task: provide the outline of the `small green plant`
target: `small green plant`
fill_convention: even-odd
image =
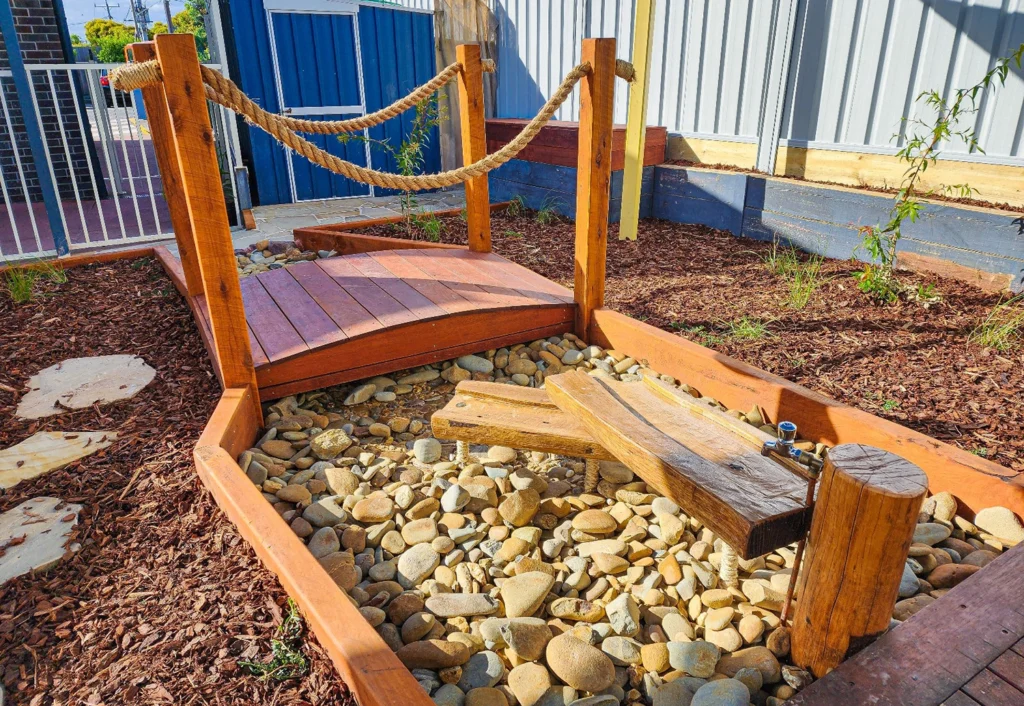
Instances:
[[[1024,343],[1024,293],[997,304],[969,336],[969,342],[980,346],[994,349],[1001,352],[1009,351]]]
[[[813,255],[805,262],[797,261],[789,276],[789,290],[788,305],[794,309],[802,309],[806,307],[815,291],[824,283],[820,272],[825,259],[818,255]]]
[[[4,284],[12,301],[19,304],[31,301],[35,294],[35,285],[41,278],[56,284],[63,284],[68,281],[66,273],[61,263],[54,261],[37,261],[23,266],[10,266],[4,272]]]
[[[924,205],[918,198],[939,194],[966,198],[977,192],[967,184],[942,185],[934,189],[922,190],[921,182],[927,169],[936,163],[944,144],[954,139],[961,140],[969,152],[982,152],[974,128],[960,126],[961,118],[978,113],[978,99],[991,87],[1003,85],[1013,64],[1019,69],[1024,58],[1024,43],[1010,56],[998,59],[992,69],[974,86],[954,91],[948,98],[937,90],[923,91],[916,100],[923,103],[932,117],[928,120],[904,118],[903,123],[910,127],[904,147],[897,152],[897,158],[909,164],[889,214],[890,220],[884,225],[865,226],[860,229],[861,241],[854,253],[862,250],[868,254],[869,262],[855,275],[859,289],[880,303],[895,303],[907,290],[896,275],[897,252],[904,222],[916,222]],[[898,133],[893,139],[901,138]]]
[[[890,412],[900,407],[901,403],[897,400],[891,399],[885,399],[881,405],[882,409],[887,412]]]
[[[986,459],[989,455],[989,449],[986,447],[980,447],[970,450],[971,455],[972,454]]]
[[[767,328],[768,323],[745,315],[737,320],[729,322],[722,322],[728,336],[738,340],[757,340],[771,335]]]
[[[381,140],[368,137],[361,133],[343,133],[337,136],[342,145],[351,142],[363,142],[388,154],[395,162],[399,173],[405,176],[413,176],[422,169],[425,158],[425,151],[429,144],[432,132],[447,118],[446,110],[439,100],[440,92],[416,104],[412,125],[405,139],[396,147],[387,139]],[[401,200],[402,213],[405,219],[407,237],[414,238],[414,216],[419,205],[414,191],[404,191]]]
[[[238,666],[264,681],[271,680],[282,681],[302,676],[308,671],[307,661],[301,650],[301,646],[304,633],[304,624],[297,605],[289,597],[287,607],[287,614],[276,632],[275,637],[271,641],[272,659],[268,662],[241,661]]]
[[[428,241],[433,242],[440,242],[441,238],[441,233],[443,225],[441,220],[432,212],[424,214],[413,214],[412,218],[416,226],[420,228],[424,233]]]
[[[541,225],[547,225],[559,222],[561,218],[557,209],[560,204],[559,200],[548,197],[542,204],[541,209],[537,211],[535,218],[536,222]]]
[[[710,347],[724,343],[726,338],[700,325],[694,326],[685,325],[681,322],[673,321],[668,325],[675,330],[687,333],[696,338],[699,343],[706,347]]]
[[[523,199],[521,195],[516,195],[510,200],[508,205],[506,208],[506,214],[511,217],[515,218],[520,217],[526,213],[526,207]]]
[[[772,242],[772,248],[766,255],[762,256],[762,260],[770,273],[775,276],[780,277],[788,277],[799,264],[799,258],[796,250],[793,246],[787,247],[782,247],[780,243],[777,239]]]
[[[464,206],[459,212],[459,218],[463,223],[467,223],[468,221],[467,209]]]
[[[506,229],[503,234],[505,237],[512,238],[524,238],[523,234],[519,232],[512,229]]]

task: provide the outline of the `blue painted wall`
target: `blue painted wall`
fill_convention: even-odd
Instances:
[[[805,250],[840,259],[851,257],[860,240],[859,227],[887,222],[893,198],[885,195],[736,172],[693,169],[665,165],[645,168],[640,216],[704,225],[759,240],[781,239]],[[1011,275],[1011,289],[1024,290],[1024,224],[1018,215],[948,204],[925,204],[917,223],[905,224],[901,250],[935,257],[986,272]],[[491,173],[490,186],[492,201],[504,201],[520,194],[527,206],[536,209],[550,204],[570,218],[575,216],[576,169],[514,160]],[[617,222],[621,205],[621,172],[614,172],[609,221]]]
[[[378,110],[436,74],[433,19],[431,14],[405,11],[401,9],[363,6],[358,13],[366,108],[368,112]],[[232,0],[224,4],[231,24],[225,32],[235,78],[244,92],[262,107],[271,112],[279,112],[266,10],[261,0]],[[259,128],[246,127],[248,140],[243,140],[243,153],[249,163],[259,204],[289,203],[291,199],[285,149]],[[369,131],[374,139],[387,139],[396,147],[408,132],[414,113],[410,111]],[[425,156],[424,172],[440,171],[439,137],[435,129]],[[395,171],[394,162],[378,149],[370,149],[374,168]],[[351,146],[350,152],[362,151],[362,146]],[[390,192],[378,189],[376,195]],[[315,59],[310,51],[309,60]]]

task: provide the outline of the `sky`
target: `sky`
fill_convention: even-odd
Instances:
[[[70,33],[78,35],[84,39],[84,24],[91,19],[99,17],[104,18],[108,15],[102,0],[63,0],[65,11]],[[110,0],[110,12],[114,19],[132,25],[130,0]],[[162,0],[147,0],[151,22],[156,21],[166,22]],[[184,0],[171,0],[170,5],[172,15],[184,10]]]

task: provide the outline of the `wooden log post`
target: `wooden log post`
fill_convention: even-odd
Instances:
[[[610,192],[616,46],[615,38],[583,40],[581,62],[590,62],[591,70],[580,82],[580,108],[577,182],[574,297],[577,305],[575,334],[589,342],[589,332],[593,311],[603,306]]]
[[[822,471],[803,566],[800,572],[795,615],[792,628],[792,656],[796,664],[809,669],[818,677],[823,677],[850,653],[859,650],[888,628],[919,512],[927,490],[927,478],[919,467],[892,453],[862,444],[844,444],[830,449]]]
[[[196,296],[203,293],[203,285],[195,248],[195,242],[180,173],[168,108],[163,86],[158,84],[145,87],[141,90],[161,181],[161,185],[168,208],[185,279],[188,296]],[[156,58],[156,50],[153,42],[132,43],[126,47],[126,55],[130,51],[135,62],[145,62]]]
[[[259,413],[258,390],[227,211],[215,152],[214,141],[194,37],[187,34],[163,34],[156,37],[156,51],[163,77],[163,83],[183,190],[194,237],[196,253],[207,303],[221,381],[226,389],[250,387],[256,393],[252,397]]]
[[[485,109],[480,46],[476,44],[461,44],[456,47],[456,59],[463,67],[458,76],[462,155],[464,166],[486,157],[487,149],[485,126]],[[491,252],[491,240],[488,175],[484,174],[465,181],[466,218],[469,250],[477,252]]]

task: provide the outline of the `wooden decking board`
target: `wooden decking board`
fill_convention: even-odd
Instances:
[[[298,353],[309,349],[302,338],[256,277],[248,277],[241,280],[241,287],[247,320],[268,359],[272,361]]]
[[[521,302],[525,305],[532,305],[536,303],[546,303],[555,304],[562,303],[545,293],[533,291],[522,283],[518,278],[508,276],[493,265],[492,261],[464,256],[459,257],[460,267],[472,274],[472,276],[481,278],[484,286],[494,293],[506,294],[516,303]]]
[[[506,301],[500,296],[488,291],[465,276],[463,272],[453,269],[450,262],[432,252],[428,254],[424,251],[405,251],[402,256],[415,264],[428,274],[435,277],[447,286],[475,304],[477,308],[498,308],[507,306]]]
[[[1024,561],[1024,545],[1019,545],[1000,556],[984,568],[840,666],[827,677],[814,683],[787,702],[793,706],[849,706],[871,703],[880,706],[936,706],[944,702],[959,704],[955,695],[959,691],[982,704],[980,681],[970,690],[966,686],[1005,653],[1019,654],[1017,644],[1024,644],[1024,608],[1020,601]],[[1013,703],[1024,704],[1024,692],[1020,692]]]
[[[361,306],[372,314],[385,328],[417,320],[417,316],[408,310],[404,305],[389,294],[370,279],[364,276],[345,258],[334,257],[315,261],[317,265],[334,278]]]
[[[425,319],[443,316],[448,312],[438,306],[427,297],[418,291],[403,279],[396,276],[385,267],[365,254],[356,254],[347,258],[357,270],[370,279],[378,286],[403,305],[419,319]]]
[[[566,288],[549,280],[527,268],[510,261],[493,253],[467,253],[467,260],[476,263],[484,263],[495,271],[501,273],[503,277],[516,281],[520,290],[541,298],[548,298],[561,303],[570,303],[574,302],[572,292]]]
[[[1020,706],[1024,701],[1024,692],[1017,689],[989,669],[985,669],[963,686],[962,691],[983,706]]]
[[[258,367],[266,364],[270,362],[262,348],[251,327],[247,322],[247,326],[250,342],[250,346],[252,350],[253,360],[254,366]]]
[[[451,314],[472,310],[475,305],[455,291],[450,289],[442,283],[424,272],[413,263],[402,257],[400,253],[392,251],[369,252],[369,256],[393,273],[447,312]]]
[[[962,691],[958,691],[943,702],[943,706],[980,706],[977,701],[976,701]]]
[[[369,312],[365,309],[343,288],[329,275],[313,262],[303,262],[289,267],[292,275],[311,297],[349,337],[356,336],[383,328],[382,324]]]
[[[258,274],[258,280],[270,295],[298,333],[309,347],[322,346],[347,337],[343,331],[292,275],[289,267]]]
[[[1013,651],[1009,650],[1001,655],[990,663],[989,669],[1018,690],[1024,693],[1024,658]]]

